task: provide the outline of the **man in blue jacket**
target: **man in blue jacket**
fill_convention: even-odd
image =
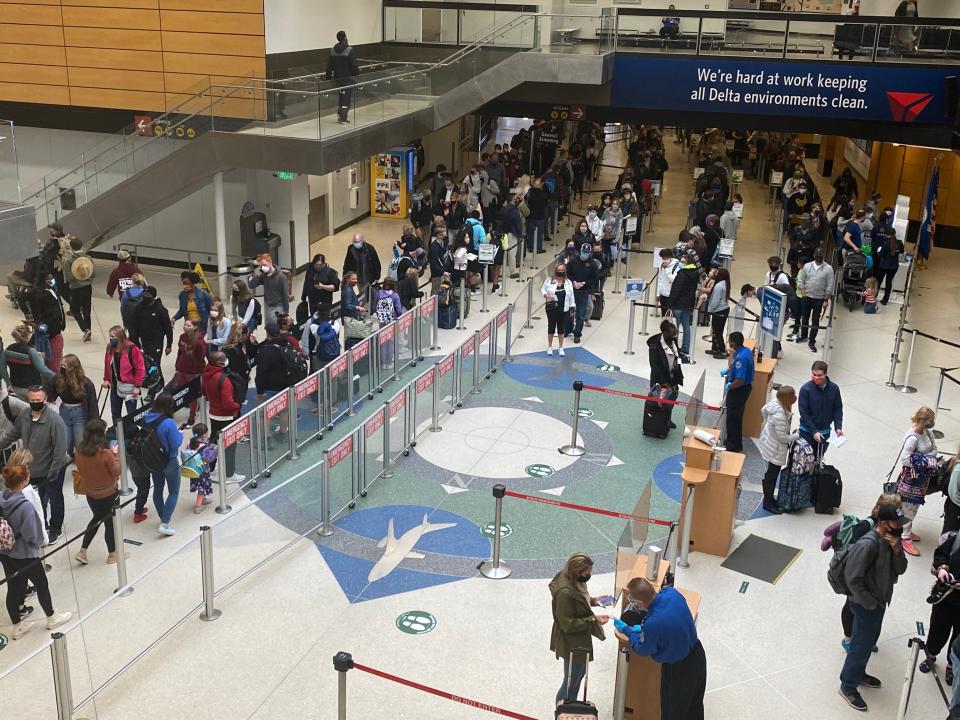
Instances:
[[[828,365],[822,361],[815,361],[812,366],[811,379],[801,387],[798,400],[800,416],[799,434],[811,444],[815,457],[821,457],[826,452],[828,439],[831,433],[831,424],[838,437],[843,437],[843,406],[839,387],[827,377]]]
[[[629,602],[646,615],[641,624],[629,626],[619,619],[614,619],[615,633],[619,643],[640,655],[649,656],[662,666],[660,696],[662,720],[702,720],[704,716],[703,701],[706,687],[707,669],[705,654],[698,637],[694,620],[684,597],[674,587],[664,587],[658,592],[646,578],[638,577],[629,581],[626,587]]]

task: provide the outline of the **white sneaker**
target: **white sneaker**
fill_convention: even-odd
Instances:
[[[53,629],[69,621],[73,614],[69,612],[64,612],[62,613],[56,613],[48,617],[46,626],[48,630]]]
[[[21,638],[36,627],[37,623],[30,621],[26,622],[22,621],[14,626],[11,635],[11,639],[16,640]]]
[[[565,356],[565,350],[562,348],[561,347],[558,351],[558,355],[562,357]]]
[[[226,481],[232,483],[242,483],[246,480],[246,476],[238,473],[234,473],[234,474],[226,478]]]
[[[169,525],[161,523],[158,528],[158,532],[163,535],[168,536],[173,536],[176,532],[173,528],[169,527]]]
[[[547,348],[546,353],[548,356],[552,356],[553,354],[553,349],[551,348]]]

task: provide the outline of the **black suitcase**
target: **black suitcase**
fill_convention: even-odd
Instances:
[[[569,666],[572,671],[574,652],[582,652],[586,657],[585,671],[583,680],[584,690],[582,701],[570,697],[569,676],[568,677],[567,697],[555,708],[555,720],[591,720],[599,717],[598,711],[595,705],[587,700],[587,690],[589,670],[589,652],[585,650],[577,650],[570,653]]]
[[[590,319],[593,320],[598,320],[602,319],[604,308],[604,296],[603,292],[599,292],[594,295],[594,304]]]
[[[668,404],[663,404],[650,400],[646,400],[644,405],[642,431],[643,435],[662,439],[667,437],[670,428],[669,425],[672,406]]]
[[[438,327],[442,329],[453,329],[457,324],[457,320],[458,308],[456,304],[451,304],[447,305],[442,305],[438,306]]]
[[[823,464],[816,467],[814,472],[813,497],[815,512],[819,514],[833,514],[833,510],[841,505],[843,484],[840,473],[835,467]]]

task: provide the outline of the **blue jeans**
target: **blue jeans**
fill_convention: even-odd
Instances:
[[[885,610],[885,606],[881,605],[873,609],[868,609],[855,602],[851,601],[849,605],[854,618],[850,649],[847,655],[840,675],[841,689],[846,692],[856,691],[863,679],[868,661],[880,635]]]
[[[153,484],[153,498],[156,511],[162,524],[169,524],[178,501],[181,481],[179,463],[175,455],[168,463],[161,472],[152,472]],[[167,491],[167,496],[164,500],[164,491],[165,487]]]
[[[563,661],[564,674],[562,684],[556,695],[556,703],[559,703],[566,699],[575,699],[579,694],[581,684],[586,671],[586,665],[584,661],[580,661],[574,660],[572,667],[572,676],[569,658],[565,657]],[[569,682],[569,693],[567,691]]]
[[[590,292],[582,291],[576,291],[574,295],[576,307],[576,315],[573,333],[575,338],[579,338],[582,334],[585,319],[588,317],[588,308],[590,299],[592,296]]]
[[[83,406],[71,407],[61,404],[59,411],[60,416],[66,427],[69,451],[73,451],[82,438],[84,428],[86,421],[85,412]]]
[[[534,219],[527,217],[526,248],[527,252],[533,252],[533,245],[534,231],[536,230],[537,237],[536,250],[539,251],[543,249],[543,243],[546,231],[546,219]]]
[[[673,309],[672,314],[677,323],[678,329],[682,329],[683,334],[683,338],[680,349],[683,355],[689,355],[691,340],[691,332],[692,310],[681,310]]]
[[[111,414],[113,422],[116,423],[121,416],[124,406],[128,415],[132,415],[137,409],[138,400],[131,400],[123,398],[116,392],[115,386],[111,386],[110,393]]]
[[[960,682],[955,681],[953,684],[953,692],[950,705],[951,711],[955,713],[960,707]],[[954,650],[956,642],[951,645],[949,656],[952,668],[960,668],[960,658]]]

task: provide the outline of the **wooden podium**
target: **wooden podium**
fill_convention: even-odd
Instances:
[[[756,438],[760,436],[763,424],[761,409],[767,401],[774,374],[778,361],[766,356],[761,362],[755,363],[755,373],[751,391],[745,407],[742,425],[744,437]],[[755,344],[755,340],[751,338],[744,341],[744,346],[753,351]]]
[[[624,684],[624,720],[661,720],[660,696],[661,666],[649,657],[638,655],[632,652],[627,652],[620,655],[619,662],[626,662],[626,670]],[[696,621],[700,602],[700,594],[694,591],[677,588],[686,600],[693,616]],[[629,579],[646,576],[646,556],[639,556],[630,574]],[[669,566],[669,562],[661,561],[658,578],[653,584],[659,590]]]
[[[744,454],[727,451],[720,454],[720,467],[716,470],[710,470],[712,447],[690,435],[683,439],[685,462],[681,477],[684,483],[678,531],[682,539],[686,520],[686,504],[689,493],[688,486],[696,486],[690,535],[690,550],[725,557],[728,553],[736,517],[738,489],[744,461]],[[719,431],[709,428],[690,427],[691,431],[698,429],[719,437]]]

